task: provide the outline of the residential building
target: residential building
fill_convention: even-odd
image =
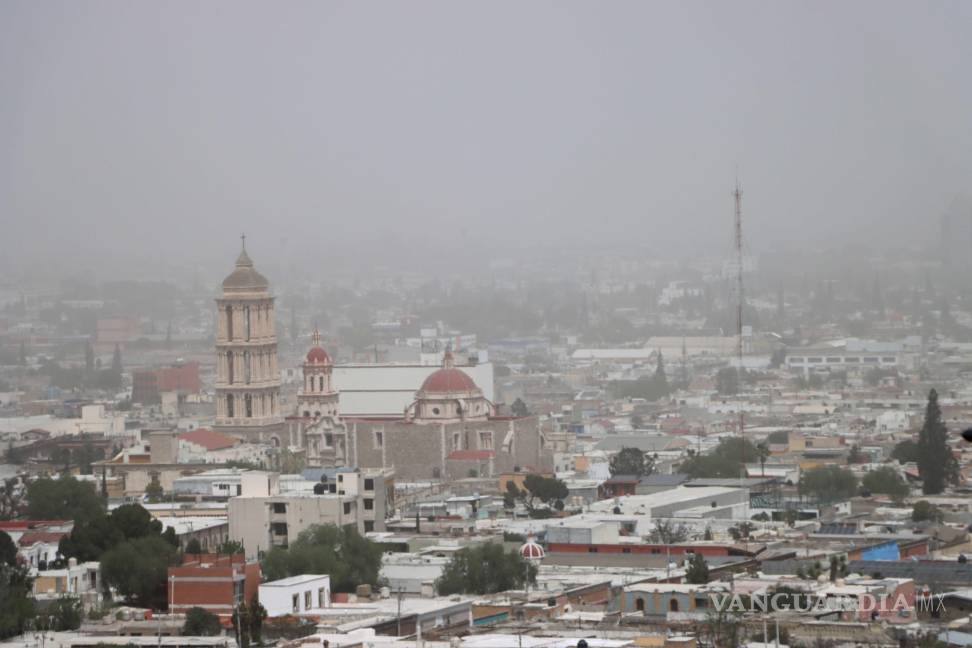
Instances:
[[[224,619],[230,619],[235,607],[244,602],[248,603],[257,595],[260,581],[260,566],[258,561],[245,559],[243,554],[230,555],[208,554],[184,554],[181,565],[168,568],[167,588],[170,613],[184,613],[194,607],[200,607]]]
[[[330,577],[326,575],[305,574],[260,584],[259,589],[259,600],[267,612],[268,617],[275,617],[301,613],[330,606],[331,594]]]

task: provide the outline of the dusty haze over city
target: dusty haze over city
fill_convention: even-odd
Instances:
[[[0,188],[3,249],[0,271],[9,274],[83,272],[153,279],[198,270],[208,282],[222,275],[245,231],[262,266],[270,271],[288,263],[304,272],[341,266],[441,269],[452,262],[473,269],[479,261],[552,249],[624,247],[662,257],[731,253],[733,178],[743,183],[748,253],[844,246],[927,246],[939,240],[938,219],[969,188],[972,173],[972,4],[964,2],[502,3],[210,2],[202,3],[34,2],[6,1],[0,7]]]

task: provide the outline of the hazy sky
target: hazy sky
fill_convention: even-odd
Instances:
[[[728,248],[731,238],[731,188],[737,167],[743,183],[750,249],[848,239],[870,242],[911,241],[972,183],[972,2],[781,2],[241,2],[3,1],[0,6],[0,235],[7,260],[60,264],[80,258],[85,268],[140,262],[144,270],[170,264],[229,265],[244,229],[257,259],[288,254],[337,259],[400,246],[425,254],[436,245],[495,246],[500,257],[505,243],[557,245],[628,242],[659,252]]]

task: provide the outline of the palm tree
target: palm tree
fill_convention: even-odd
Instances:
[[[756,448],[758,455],[761,468],[761,476],[765,478],[765,464],[766,460],[770,455],[770,451],[767,444],[765,442],[761,442],[757,444]]]

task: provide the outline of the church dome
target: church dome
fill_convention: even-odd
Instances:
[[[325,350],[319,346],[315,346],[309,350],[306,356],[306,362],[322,364],[330,362],[329,356]]]
[[[327,364],[331,362],[330,358],[326,351],[321,347],[321,338],[319,330],[315,328],[312,338],[312,347],[306,355],[306,359],[307,363],[320,364]]]
[[[246,292],[267,290],[269,287],[269,283],[266,278],[254,269],[253,262],[243,248],[236,262],[236,266],[233,272],[225,278],[222,284],[224,291]]]
[[[542,546],[535,542],[534,538],[531,534],[528,538],[526,543],[520,547],[520,553],[522,557],[528,560],[542,560],[545,556],[545,552]]]
[[[425,393],[445,393],[479,391],[475,383],[466,373],[459,369],[453,368],[443,368],[434,372],[426,378],[421,387],[421,391]]]

